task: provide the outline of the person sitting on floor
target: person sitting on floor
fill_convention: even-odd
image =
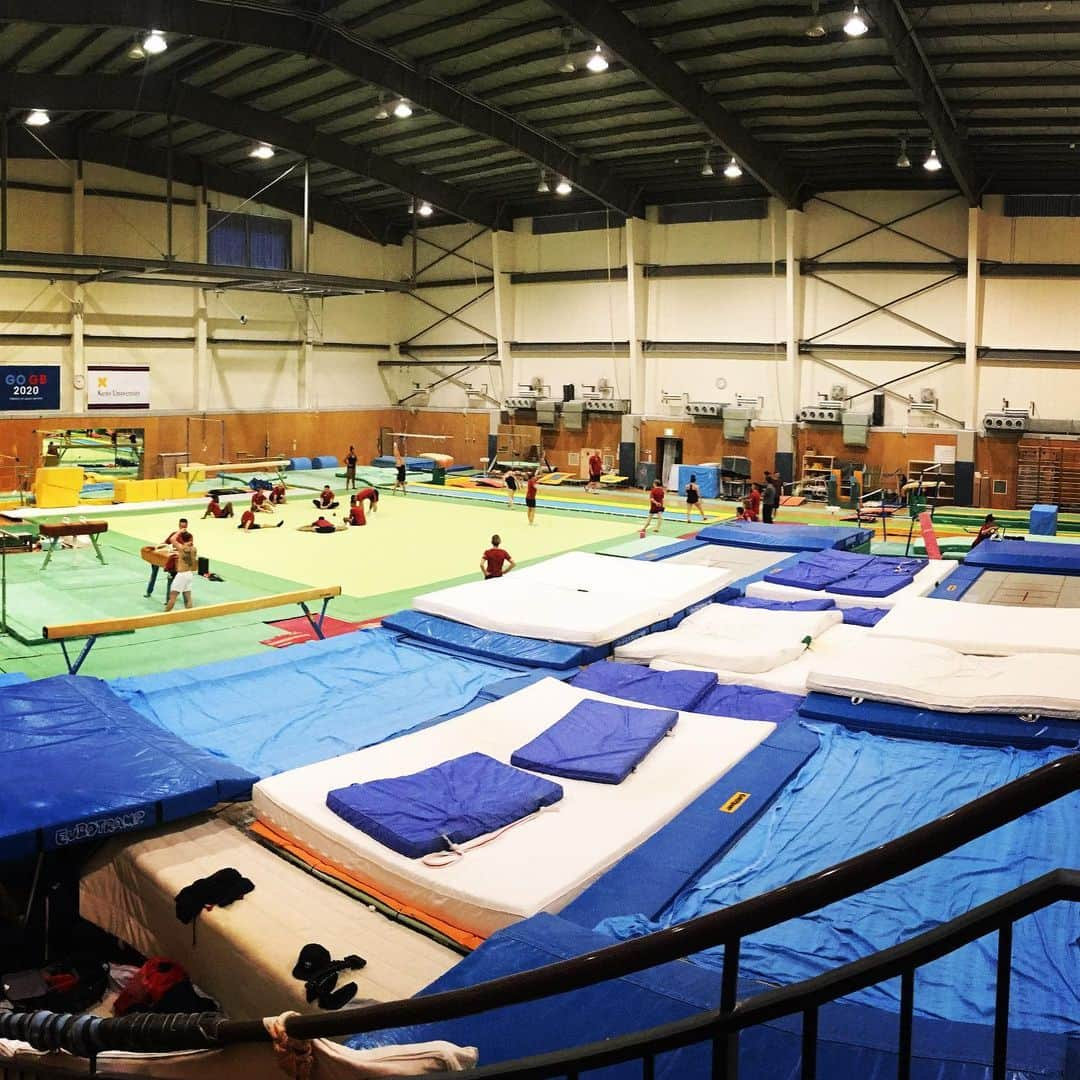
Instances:
[[[737,506],[734,521],[742,522],[750,520],[747,515],[745,507],[741,504]]]
[[[258,489],[253,492],[251,499],[251,509],[255,512],[274,513],[273,508],[267,498],[265,491]]]
[[[995,518],[992,514],[987,514],[978,532],[971,545],[972,549],[981,543],[985,540],[993,538],[998,530]]]
[[[346,524],[352,526],[365,526],[367,522],[363,504],[357,495],[353,495],[350,499],[350,506],[348,511],[344,517]]]
[[[276,505],[283,505],[286,501],[286,487],[283,482],[279,481],[273,487],[269,496],[270,503]]]
[[[249,508],[243,512],[238,528],[244,531],[257,530],[264,527],[256,523],[255,518],[255,512]],[[284,525],[284,520],[279,520],[274,527],[280,527]],[[268,524],[264,528],[269,528],[273,526]]]
[[[299,527],[298,531],[312,532],[324,534],[339,531],[344,531],[349,527],[346,525],[336,526],[324,516],[320,515],[318,519],[309,525]]]
[[[232,503],[221,504],[218,494],[211,493],[210,500],[203,517],[226,518],[230,518],[234,516],[234,508]]]
[[[313,505],[322,510],[328,510],[337,508],[339,504],[335,498],[331,488],[327,483],[318,498],[313,500]]]

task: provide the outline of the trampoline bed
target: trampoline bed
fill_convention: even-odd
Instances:
[[[223,800],[246,798],[255,778],[234,764],[187,744],[132,710],[99,679],[65,675],[0,688],[0,785],[6,796],[0,800],[0,861],[12,861],[35,855],[40,850],[53,850],[118,834],[149,828],[203,811]]]
[[[642,636],[615,649],[615,659],[626,662],[645,663],[660,659],[706,667],[714,665],[730,670],[752,673],[767,671],[797,659],[811,641],[842,621],[839,610],[808,612],[772,611],[712,603],[684,619],[676,629]]]
[[[543,561],[494,580],[476,581],[414,597],[414,609],[486,630],[582,645],[601,645],[664,621],[716,595],[733,576],[730,571],[693,566],[678,566],[612,558],[603,555],[574,552]]]
[[[1075,609],[1019,606],[1005,612],[980,605],[959,603],[929,598],[912,598],[894,607],[870,632],[877,637],[922,641],[947,647],[959,652],[995,656],[1005,656],[1023,653],[1059,653],[1080,654],[1080,612]]]
[[[1073,608],[1080,608],[1080,577],[1041,573],[988,570],[974,570],[976,577],[958,598],[961,602],[993,605]]]
[[[960,565],[953,561],[933,560],[924,564],[913,574],[895,576],[909,582],[882,595],[883,589],[892,587],[890,570],[883,574],[874,573],[878,557],[866,556],[870,561],[863,570],[817,588],[803,587],[765,580],[754,582],[747,586],[745,595],[761,599],[794,600],[827,597],[834,599],[838,608],[867,607],[892,608],[909,599],[926,596]],[[851,581],[866,583],[866,588],[853,587]],[[897,561],[881,559],[891,567]],[[875,587],[877,582],[884,582],[882,588]],[[901,560],[907,565],[915,560]]]
[[[968,655],[944,647],[923,642],[881,639],[870,634],[844,654],[818,658],[807,676],[808,689],[834,694],[954,712],[1017,713],[1080,719],[1080,688],[1075,680],[1074,657],[1058,653],[1029,653],[1004,657]]]
[[[682,549],[665,556],[662,548],[657,551],[655,560],[671,565],[682,565],[705,566],[730,570],[735,578],[743,578],[766,571],[790,558],[789,553],[730,546],[725,544],[694,541],[682,541],[679,545]]]
[[[259,822],[354,882],[472,946],[502,927],[541,911],[557,912],[620,858],[673,817],[767,737],[776,725],[679,713],[672,737],[664,738],[623,783],[614,785],[560,778],[564,794],[556,804],[444,867],[435,867],[393,852],[328,810],[327,792],[356,783],[413,773],[477,751],[507,765],[515,751],[543,733],[583,700],[615,701],[548,678],[510,696],[446,722],[378,746],[259,782],[252,797]]]

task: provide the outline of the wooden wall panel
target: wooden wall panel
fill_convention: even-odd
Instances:
[[[683,439],[683,461],[690,464],[707,461],[718,461],[729,455],[748,457],[751,462],[751,476],[763,479],[765,469],[774,469],[778,430],[774,427],[752,428],[747,442],[724,440],[721,424],[712,423],[701,424],[688,421],[643,421],[641,428],[641,452],[643,460],[655,460],[657,441],[671,429],[673,437]]]
[[[989,437],[980,436],[976,440],[976,471],[982,478],[976,489],[976,502],[994,509],[1016,509],[1016,486],[1019,437],[1007,435]],[[991,480],[1007,480],[1007,491],[1005,495],[993,495],[993,485]],[[984,493],[980,499],[980,490]]]
[[[544,431],[544,449],[550,464],[559,471],[577,472],[577,467],[569,466],[569,455],[573,453],[580,454],[583,449],[598,449],[603,454],[611,454],[617,459],[621,435],[621,417],[599,416],[587,416],[582,431],[571,431],[561,427]]]

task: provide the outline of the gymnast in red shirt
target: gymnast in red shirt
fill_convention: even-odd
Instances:
[[[249,508],[242,514],[238,528],[244,531],[257,530],[264,527],[255,522],[255,512]],[[284,525],[284,520],[279,520],[274,527],[280,527]],[[268,524],[266,528],[272,527]]]
[[[484,552],[480,562],[480,567],[484,580],[488,580],[498,578],[509,572],[514,567],[514,560],[501,546],[501,537],[496,533],[491,539],[492,546]]]
[[[266,493],[262,490],[255,490],[252,495],[251,502],[251,509],[256,512],[260,512],[273,513],[273,507],[268,503]]]
[[[363,503],[357,494],[350,497],[350,506],[348,512],[345,517],[346,522],[352,526],[365,526],[367,522]]]

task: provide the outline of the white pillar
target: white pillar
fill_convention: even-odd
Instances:
[[[514,298],[510,275],[514,264],[515,246],[514,232],[493,230],[491,233],[495,324],[495,333],[500,375],[501,388],[490,387],[491,396],[503,399],[516,392],[517,384],[511,345],[514,323]]]
[[[76,283],[73,288],[71,319],[72,378],[73,384],[72,410],[76,413],[85,413],[87,400],[86,381],[87,377],[84,332],[85,288]],[[85,186],[80,162],[72,188],[72,252],[77,255],[84,254],[85,232]]]
[[[786,354],[789,372],[789,385],[792,398],[790,411],[784,410],[782,402],[777,402],[777,408],[781,422],[794,422],[802,401],[802,360],[799,347],[803,321],[802,316],[803,294],[799,261],[801,250],[801,229],[803,216],[800,211],[788,209],[785,216],[785,322]]]
[[[627,318],[629,341],[629,350],[628,354],[631,413],[640,416],[651,409],[652,405],[648,398],[646,380],[646,362],[642,344],[647,332],[647,287],[644,275],[644,267],[647,257],[647,222],[630,216],[625,223],[627,279]]]
[[[969,207],[966,295],[965,361],[964,370],[964,406],[962,414],[967,429],[976,430],[978,425],[978,349],[981,337],[980,298],[981,289],[979,255],[980,226],[981,220],[979,207]]]

